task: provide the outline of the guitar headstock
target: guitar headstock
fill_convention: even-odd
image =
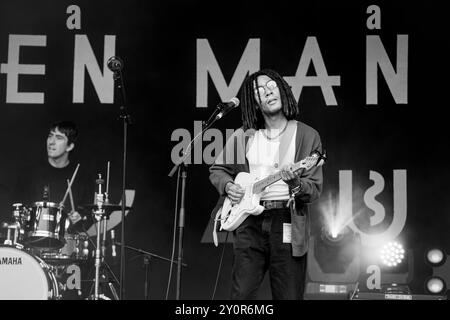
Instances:
[[[325,153],[321,153],[320,151],[316,150],[312,153],[312,155],[305,158],[299,162],[299,168],[303,168],[306,170],[308,170],[315,166],[321,166],[325,163],[326,157]]]
[[[317,157],[317,161],[316,166],[322,166],[325,162],[327,159],[325,148],[323,152],[323,153],[316,149],[313,153],[314,154],[312,155]]]

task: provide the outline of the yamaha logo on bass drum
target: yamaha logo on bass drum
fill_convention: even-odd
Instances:
[[[21,257],[0,257],[0,265],[22,265],[22,261]]]

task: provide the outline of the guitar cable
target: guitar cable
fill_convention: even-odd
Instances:
[[[176,189],[175,208],[174,218],[173,229],[173,235],[172,250],[171,259],[168,282],[167,284],[165,300],[168,300],[168,297],[169,293],[173,267],[174,261],[175,250],[176,238],[176,231],[177,221],[178,199],[180,175],[180,170],[178,170],[177,179]]]
[[[211,300],[214,300],[216,292],[217,286],[218,286],[218,282],[220,275],[221,268],[223,263],[223,260],[225,249],[226,246],[229,233],[230,232],[227,232],[223,246],[220,260],[215,283]]]

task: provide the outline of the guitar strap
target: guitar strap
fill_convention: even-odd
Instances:
[[[286,154],[288,149],[296,127],[297,123],[295,120],[290,120],[288,126],[287,131],[280,142],[280,165],[283,164],[288,164],[285,161]],[[296,211],[295,204],[294,194],[291,194],[286,207],[290,207],[291,215]]]
[[[221,221],[222,207],[220,207],[218,211],[217,210],[216,215],[214,219],[213,232],[213,242],[216,247],[218,246],[218,240],[217,229],[217,225],[218,221]],[[222,227],[220,227],[220,230],[222,230]]]

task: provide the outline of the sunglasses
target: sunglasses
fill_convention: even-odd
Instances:
[[[277,89],[277,84],[274,80],[270,80],[263,86],[259,86],[254,90],[255,94],[257,94],[261,95],[265,94],[266,90],[265,88],[267,88],[271,91],[273,91],[276,87]]]

